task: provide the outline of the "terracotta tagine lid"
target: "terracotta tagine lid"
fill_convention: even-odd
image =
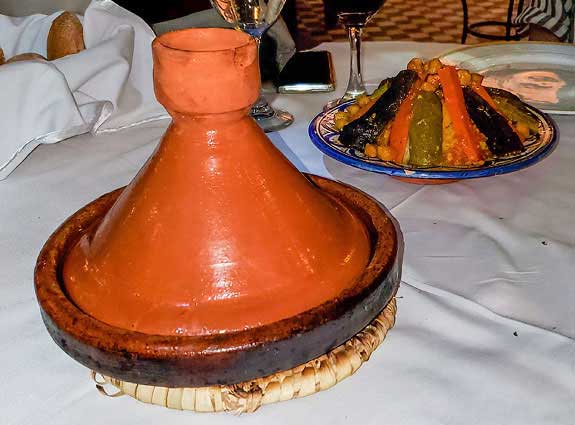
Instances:
[[[260,90],[256,42],[244,33],[223,29],[193,29],[163,34],[153,42],[155,93],[173,119],[157,149],[128,187],[106,195],[83,208],[63,224],[47,242],[37,262],[36,290],[46,324],[54,340],[69,354],[92,369],[133,382],[173,386],[233,383],[296,366],[326,352],[357,333],[384,308],[398,286],[401,261],[399,232],[381,206],[361,192],[329,180],[303,175],[275,148],[248,113]]]
[[[293,316],[335,297],[349,286],[366,266],[370,248],[366,230],[360,220],[341,202],[323,193],[306,178],[273,146],[247,112],[260,93],[256,42],[241,32],[205,29],[171,33],[153,42],[155,89],[158,99],[174,118],[159,147],[100,223],[85,234],[70,253],[64,267],[64,280],[70,296],[83,311],[110,325],[151,334],[172,335],[203,335],[252,328]]]

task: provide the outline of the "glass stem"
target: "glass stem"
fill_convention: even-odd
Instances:
[[[252,117],[256,119],[263,119],[271,117],[275,114],[274,110],[269,104],[261,92],[260,88],[260,94],[258,99],[252,107],[251,112]],[[257,45],[258,60],[259,62],[260,49],[261,41],[261,37],[255,37]]]
[[[367,92],[366,91],[363,81],[361,70],[361,43],[362,27],[356,26],[349,26],[347,27],[350,44],[350,76],[346,92],[343,98],[346,99],[352,99]]]
[[[252,106],[251,115],[257,119],[268,118],[274,115],[274,111],[267,101],[264,96],[260,93],[259,97],[255,104]]]

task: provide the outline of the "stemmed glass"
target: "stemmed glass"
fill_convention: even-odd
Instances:
[[[342,98],[329,102],[326,108],[330,108],[337,105],[366,93],[361,70],[361,42],[362,30],[369,21],[379,10],[383,5],[386,0],[333,0],[335,10],[339,20],[347,28],[350,44],[350,73],[348,85],[345,93]]]
[[[283,7],[286,0],[210,0],[213,6],[226,21],[242,31],[247,33],[256,39],[259,47],[262,36],[266,31],[277,19]],[[294,119],[292,115],[288,112],[273,109],[268,103],[261,93],[260,97],[252,107],[251,115],[265,132],[277,131],[290,125]]]

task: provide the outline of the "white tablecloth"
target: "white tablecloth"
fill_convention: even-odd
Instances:
[[[51,232],[69,215],[99,195],[129,182],[157,143],[168,121],[153,123],[111,134],[79,136],[56,145],[39,147],[0,187],[0,424],[14,425],[179,424],[372,424],[573,424],[575,420],[575,203],[575,117],[556,117],[562,135],[558,149],[546,160],[529,169],[509,175],[439,186],[416,186],[348,167],[323,156],[307,138],[307,124],[333,94],[277,96],[274,105],[291,111],[297,123],[271,137],[276,146],[302,170],[345,181],[363,189],[384,203],[400,221],[406,241],[403,280],[398,296],[397,324],[371,359],[355,375],[329,390],[307,398],[264,407],[254,414],[237,417],[227,414],[194,414],[145,405],[126,397],[108,400],[97,393],[86,369],[69,358],[52,342],[41,321],[33,289],[33,269],[38,251]],[[365,43],[366,81],[373,83],[400,70],[412,56],[434,56],[452,45],[402,43]],[[347,44],[322,45],[333,53],[341,92],[347,75]]]

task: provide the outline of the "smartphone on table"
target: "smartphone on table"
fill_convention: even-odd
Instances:
[[[284,67],[280,73],[276,84],[279,93],[298,93],[321,92],[329,92],[335,90],[335,75],[330,52],[326,51],[303,51],[301,52],[296,52]]]

